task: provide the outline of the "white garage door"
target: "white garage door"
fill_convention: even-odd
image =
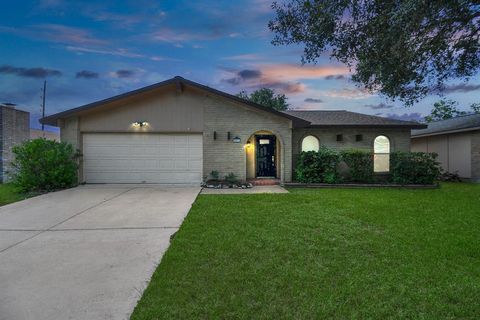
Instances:
[[[91,134],[83,134],[83,154],[84,180],[88,183],[156,183],[179,184],[200,184],[202,177],[202,134],[145,134],[135,133],[115,134],[93,133]]]

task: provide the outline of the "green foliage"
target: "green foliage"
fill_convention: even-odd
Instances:
[[[390,157],[391,166],[392,182],[399,184],[432,184],[439,179],[441,171],[439,164],[436,160],[438,154],[419,152],[393,152]]]
[[[40,138],[27,141],[13,148],[15,159],[12,164],[14,170],[12,178],[14,183],[21,191],[28,192],[32,191],[36,192],[51,191],[71,187],[77,184],[77,171],[78,167],[77,160],[77,154],[72,145],[64,142],[57,142]]]
[[[239,181],[238,177],[233,173],[232,172],[227,175],[226,175],[224,179],[227,183],[232,184],[237,184]]]
[[[454,117],[461,116],[467,113],[458,109],[458,102],[451,100],[441,100],[434,103],[433,109],[431,110],[431,114],[425,117],[425,121],[429,123],[435,121],[446,120]]]
[[[215,170],[211,171],[210,175],[213,180],[218,180],[219,178],[219,172]]]
[[[353,182],[365,183],[369,183],[373,182],[374,173],[373,168],[373,153],[364,151],[351,149],[353,150],[345,150],[341,151],[341,159],[345,162],[349,169],[350,179]]]
[[[243,99],[248,100],[266,107],[269,107],[280,111],[284,111],[288,109],[289,105],[287,102],[287,97],[283,94],[275,94],[275,91],[272,89],[266,88],[262,88],[255,91],[249,95],[246,91],[241,91],[237,96]]]
[[[470,109],[471,109],[473,113],[480,113],[480,103],[474,103],[470,105]]]
[[[458,78],[467,79],[476,74],[480,67],[478,36],[480,31],[478,0],[454,1],[373,1],[335,0],[328,1],[292,0],[284,2],[274,2],[272,6],[277,15],[269,24],[269,29],[275,33],[273,45],[299,44],[304,46],[303,62],[316,62],[326,50],[333,58],[349,66],[354,72],[351,80],[363,85],[370,91],[377,91],[390,98],[403,100],[407,105],[412,105],[431,92],[443,87],[451,79]]]
[[[298,161],[296,171],[296,177],[299,182],[308,183],[338,183],[338,178],[337,167],[341,159],[340,157],[340,153],[332,149],[322,146],[318,152],[312,151],[306,152],[302,152]]]

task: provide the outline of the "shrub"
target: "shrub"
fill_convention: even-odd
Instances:
[[[337,167],[340,161],[340,154],[335,150],[322,146],[318,152],[312,151],[301,153],[297,164],[296,173],[297,181],[305,183],[334,183],[338,182],[338,178]]]
[[[432,184],[439,179],[440,173],[441,172],[439,164],[436,160],[438,154],[419,152],[393,152],[391,155],[391,165],[390,163],[392,178],[392,182],[399,184]]]
[[[373,164],[373,153],[360,150],[351,150],[347,150],[341,151],[341,157],[349,169],[349,180],[353,182],[370,183],[372,182],[374,177]]]
[[[229,173],[229,174],[225,176],[225,181],[228,183],[232,185],[233,184],[237,184],[239,181],[237,176],[233,173]]]
[[[71,144],[47,140],[42,138],[30,140],[12,148],[15,158],[12,164],[13,169],[12,182],[22,190],[28,192],[33,191],[38,192],[51,191],[71,187],[77,184],[77,171],[78,167],[77,162],[78,155]]]
[[[219,172],[215,170],[214,170],[212,171],[211,171],[210,175],[213,181],[214,180],[218,180],[219,178]]]

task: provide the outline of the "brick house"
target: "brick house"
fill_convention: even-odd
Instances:
[[[9,173],[11,170],[10,164],[13,159],[12,147],[17,144],[29,139],[30,132],[29,125],[30,118],[28,112],[16,109],[13,104],[4,103],[6,104],[0,104],[0,156],[0,183],[9,182]]]
[[[398,150],[410,151],[410,129],[426,127],[418,123],[395,120],[344,111],[294,111],[280,112],[180,77],[176,77],[159,83],[107,99],[55,114],[41,119],[42,123],[60,127],[61,140],[70,142],[81,152],[80,181],[88,183],[198,183],[212,171],[218,171],[222,177],[232,172],[241,180],[264,178],[272,178],[282,182],[292,181],[295,162],[301,151],[318,150],[319,146],[324,145],[340,149],[352,148],[376,151],[375,170],[388,171],[388,153]]]

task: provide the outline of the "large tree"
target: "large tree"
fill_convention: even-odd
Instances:
[[[283,111],[288,109],[289,105],[287,102],[287,97],[283,94],[276,94],[273,89],[266,88],[262,88],[253,92],[249,95],[246,91],[242,91],[236,96],[256,103],[268,107],[270,107],[276,110]]]
[[[441,91],[447,80],[455,78],[467,79],[475,74],[480,68],[480,4],[478,0],[362,0],[290,0],[285,4],[273,3],[272,7],[276,12],[276,17],[269,23],[269,27],[275,34],[273,45],[302,44],[304,48],[302,63],[316,62],[324,52],[341,62],[347,64],[353,71],[352,80],[371,91],[376,91],[392,99],[399,99],[409,106],[430,93]]]
[[[424,118],[426,122],[430,122],[444,120],[464,115],[480,113],[480,103],[474,103],[470,105],[470,111],[461,111],[458,107],[459,103],[453,100],[441,100],[435,102],[430,114]]]

